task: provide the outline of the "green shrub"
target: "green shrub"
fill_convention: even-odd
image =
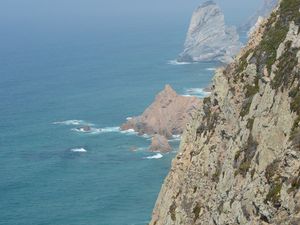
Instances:
[[[275,76],[271,83],[271,86],[273,89],[277,89],[283,85],[282,89],[283,87],[287,88],[289,84],[292,84],[295,78],[295,74],[293,74],[294,67],[298,64],[298,60],[296,56],[297,54],[298,49],[295,49],[291,48],[291,42],[287,42],[286,44],[284,53],[282,54],[278,60],[277,70],[275,72]]]
[[[251,132],[253,127],[254,122],[254,118],[249,118],[247,121],[247,126],[246,124],[247,130],[248,128]]]
[[[196,222],[199,217],[201,211],[201,207],[199,203],[197,203],[195,207],[193,209],[194,218],[194,222]]]
[[[169,211],[172,221],[176,221],[176,212],[175,212],[177,207],[175,202],[174,201],[170,207],[169,206]]]
[[[266,197],[265,202],[268,203],[266,202],[271,202],[275,208],[279,208],[281,206],[280,199],[281,194],[282,184],[283,183],[279,182],[271,186],[271,187]]]

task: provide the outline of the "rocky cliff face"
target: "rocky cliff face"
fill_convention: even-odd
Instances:
[[[253,28],[257,22],[258,21],[262,19],[260,18],[268,18],[271,13],[275,7],[276,7],[279,1],[280,0],[263,0],[263,4],[262,5],[248,20],[248,21],[239,28],[240,30],[247,31],[251,30],[251,28]]]
[[[227,27],[225,24],[224,16],[220,8],[212,1],[208,1],[203,4],[194,11],[188,31],[184,47],[184,51],[179,55],[178,61],[190,62],[197,61],[219,61],[227,63],[232,61],[233,56],[240,50],[241,45],[239,41],[239,36],[236,31],[234,27]]]
[[[200,107],[201,103],[201,100],[195,97],[187,97],[178,95],[172,88],[170,85],[166,85],[163,91],[159,93],[156,97],[154,102],[146,109],[142,115],[133,118],[127,121],[127,123],[123,124],[121,128],[123,130],[133,129],[141,135],[146,134],[151,135],[158,134],[167,138],[169,138],[173,135],[178,135],[182,134],[185,127],[187,123],[191,118],[191,116],[196,109]]]
[[[212,93],[210,97],[203,100],[203,105],[199,111],[195,113],[184,134],[179,153],[172,163],[172,167],[163,185],[154,210],[151,225],[168,225],[175,224],[190,225],[194,224],[213,225],[251,224],[296,225],[300,224],[300,88],[300,0],[282,0],[280,5],[267,21],[264,21],[234,62],[225,68],[217,71],[213,81]]]

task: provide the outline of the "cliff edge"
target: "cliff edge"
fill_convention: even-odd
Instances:
[[[179,153],[172,163],[172,167],[163,185],[155,207],[150,225],[171,225],[175,224],[190,225],[197,224],[210,225],[241,224],[254,225],[258,224],[289,225],[300,225],[300,46],[300,0],[282,0],[269,19],[262,22],[258,29],[254,32],[247,45],[233,62],[225,68],[217,71],[213,80],[212,92],[211,97],[203,99],[203,105],[196,111],[183,136]]]

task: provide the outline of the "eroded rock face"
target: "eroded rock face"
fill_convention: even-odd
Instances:
[[[152,142],[150,147],[149,150],[155,152],[168,152],[172,150],[172,148],[169,143],[167,138],[163,136],[156,134],[152,137]]]
[[[187,123],[191,118],[196,109],[200,107],[201,103],[201,100],[195,97],[187,97],[178,95],[172,88],[170,85],[166,85],[163,91],[159,93],[156,97],[154,102],[147,108],[141,116],[134,117],[130,119],[124,124],[120,127],[123,130],[133,129],[141,135],[146,134],[151,135],[158,134],[167,138],[169,138],[173,135],[178,135],[182,133]]]
[[[184,46],[184,51],[179,55],[178,61],[182,62],[205,61],[220,61],[226,63],[231,62],[235,54],[239,51],[241,47],[241,43],[239,41],[239,36],[234,27],[229,27],[225,25],[224,15],[219,7],[212,1],[208,1],[203,4],[194,11],[190,24]]]
[[[300,224],[300,83],[300,11],[300,0],[282,0],[281,5],[272,17],[262,23],[260,27],[254,33],[248,44],[241,52],[232,64],[221,70],[217,71],[213,80],[211,97],[204,99],[202,105],[189,124],[183,136],[179,153],[172,163],[172,167],[164,183],[155,206],[152,218],[151,225],[184,225],[188,224],[219,225],[231,224],[252,225],[270,224],[275,225],[296,225]]]

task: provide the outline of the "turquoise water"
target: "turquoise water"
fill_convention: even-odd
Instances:
[[[181,50],[186,27],[165,27],[156,25],[152,27],[125,27],[122,31],[100,30],[91,30],[84,34],[74,33],[68,35],[38,34],[31,34],[27,37],[7,38],[0,45],[0,214],[0,225],[129,225],[148,224],[154,204],[164,178],[167,174],[176,150],[158,159],[147,159],[155,154],[147,151],[150,142],[147,138],[139,137],[134,134],[117,132],[115,127],[120,126],[128,117],[140,114],[153,100],[155,95],[169,82],[179,94],[187,94],[187,88],[205,88],[209,83],[213,72],[207,68],[216,67],[215,63],[184,65],[173,65],[169,63]],[[77,126],[64,123],[55,123],[69,120],[82,120],[83,124],[92,123],[94,128],[105,128],[105,132],[81,133],[71,130]],[[85,149],[87,152],[73,152],[75,149]],[[172,142],[176,149],[178,142]]]

